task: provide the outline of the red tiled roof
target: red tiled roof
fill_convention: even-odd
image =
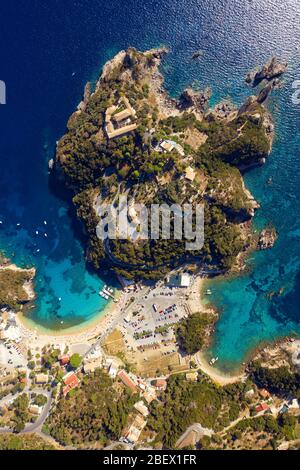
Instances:
[[[72,386],[72,387],[78,385],[79,383],[78,379],[75,373],[73,372],[68,374],[64,377],[64,381],[65,385]]]
[[[164,387],[168,384],[167,383],[165,379],[157,379],[155,385],[156,383],[156,386],[160,388],[160,387]]]
[[[75,373],[74,372],[67,374],[67,375],[64,379],[65,386],[63,388],[63,393],[65,397],[69,392],[70,391],[75,388],[79,385],[79,381]]]
[[[269,406],[265,403],[263,403],[261,404],[256,407],[256,411],[258,412],[269,409]]]
[[[133,381],[127,374],[124,370],[122,370],[118,372],[118,375],[124,384],[134,391],[137,389],[136,385]]]

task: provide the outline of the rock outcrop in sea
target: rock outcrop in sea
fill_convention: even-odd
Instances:
[[[287,70],[288,65],[287,62],[280,62],[276,57],[272,57],[266,64],[264,64],[262,68],[258,70],[252,71],[247,74],[245,79],[246,83],[252,85],[252,87],[255,87],[264,80],[270,81],[283,75]]]
[[[265,250],[273,247],[275,243],[277,238],[277,234],[275,228],[267,228],[262,230],[259,237],[257,246],[259,250]]]

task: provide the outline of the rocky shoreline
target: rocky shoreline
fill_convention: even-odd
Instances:
[[[23,305],[24,305],[34,300],[36,296],[34,289],[34,280],[36,273],[36,268],[21,268],[14,264],[10,262],[10,260],[6,258],[2,258],[0,261],[0,276],[2,272],[4,278],[0,281],[3,285],[1,289],[7,291],[7,295],[12,298],[15,303],[19,305],[17,306],[22,309]],[[19,295],[14,290],[15,283],[20,290]],[[2,307],[6,307],[5,302],[5,297],[2,300]],[[11,283],[11,288],[9,287]]]
[[[263,229],[261,233],[260,234],[258,241],[257,246],[259,250],[264,250],[269,249],[273,247],[275,243],[277,238],[277,234],[275,228],[270,227],[270,228]]]

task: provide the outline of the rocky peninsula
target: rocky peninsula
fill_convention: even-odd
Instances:
[[[165,90],[159,67],[167,51],[163,48],[142,52],[131,48],[118,53],[113,59],[106,63],[93,92],[90,83],[85,86],[83,99],[68,121],[66,133],[58,142],[53,171],[62,185],[66,185],[73,193],[73,200],[86,237],[86,254],[88,262],[96,269],[107,269],[131,279],[160,279],[171,270],[193,265],[196,271],[211,273],[226,272],[234,266],[240,254],[246,251],[251,243],[252,234],[249,225],[258,205],[244,185],[241,171],[264,163],[271,151],[274,132],[272,118],[258,97],[252,96],[238,109],[228,101],[220,103],[213,109],[208,105],[212,90],[196,91],[189,87],[184,90],[178,99],[171,98]],[[186,252],[184,240],[145,240],[138,238],[134,241],[119,239],[104,243],[97,237],[96,230],[99,220],[97,209],[101,204],[110,203],[121,193],[126,194],[130,208],[139,203],[150,204],[205,204],[205,243],[200,251]],[[131,217],[138,224],[138,216],[132,212]]]
[[[33,283],[36,271],[35,268],[25,269],[19,267],[11,263],[7,258],[0,257],[0,308],[8,308],[15,311],[22,309],[25,304],[35,299]]]

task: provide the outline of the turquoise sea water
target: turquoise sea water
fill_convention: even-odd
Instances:
[[[145,1],[129,0],[125,3],[115,0],[109,2],[80,0],[51,1],[41,0],[13,0],[5,5],[1,2],[0,16],[3,20],[0,33],[0,78],[7,84],[7,104],[0,107],[0,218],[3,222],[0,228],[0,246],[19,264],[36,266],[38,301],[30,316],[38,323],[46,327],[57,329],[76,324],[93,317],[105,305],[96,292],[104,281],[86,270],[81,243],[67,204],[49,187],[47,160],[53,155],[56,140],[64,133],[66,120],[79,102],[85,81],[96,78],[103,63],[121,49],[131,45],[143,49],[164,44],[170,46],[170,53],[162,66],[168,90],[175,96],[185,86],[194,83],[213,88],[212,104],[229,96],[239,105],[251,93],[242,80],[247,71],[264,62],[273,54],[288,60],[290,65],[283,89],[274,93],[269,103],[275,119],[277,136],[272,154],[265,166],[249,172],[245,177],[247,185],[261,205],[254,221],[258,228],[269,222],[273,223],[279,231],[279,240],[271,251],[251,255],[248,273],[236,279],[212,281],[213,294],[210,299],[222,312],[217,328],[211,353],[219,356],[220,368],[233,369],[243,361],[246,353],[262,341],[300,330],[300,281],[299,258],[300,216],[300,165],[299,106],[293,105],[291,100],[293,80],[300,79],[300,7],[297,0],[288,0],[283,4],[278,0],[205,0],[149,0]],[[191,54],[199,48],[204,51],[203,59],[191,61]],[[282,295],[267,300],[266,293],[284,288]],[[273,180],[272,186],[265,183],[270,176]]]

